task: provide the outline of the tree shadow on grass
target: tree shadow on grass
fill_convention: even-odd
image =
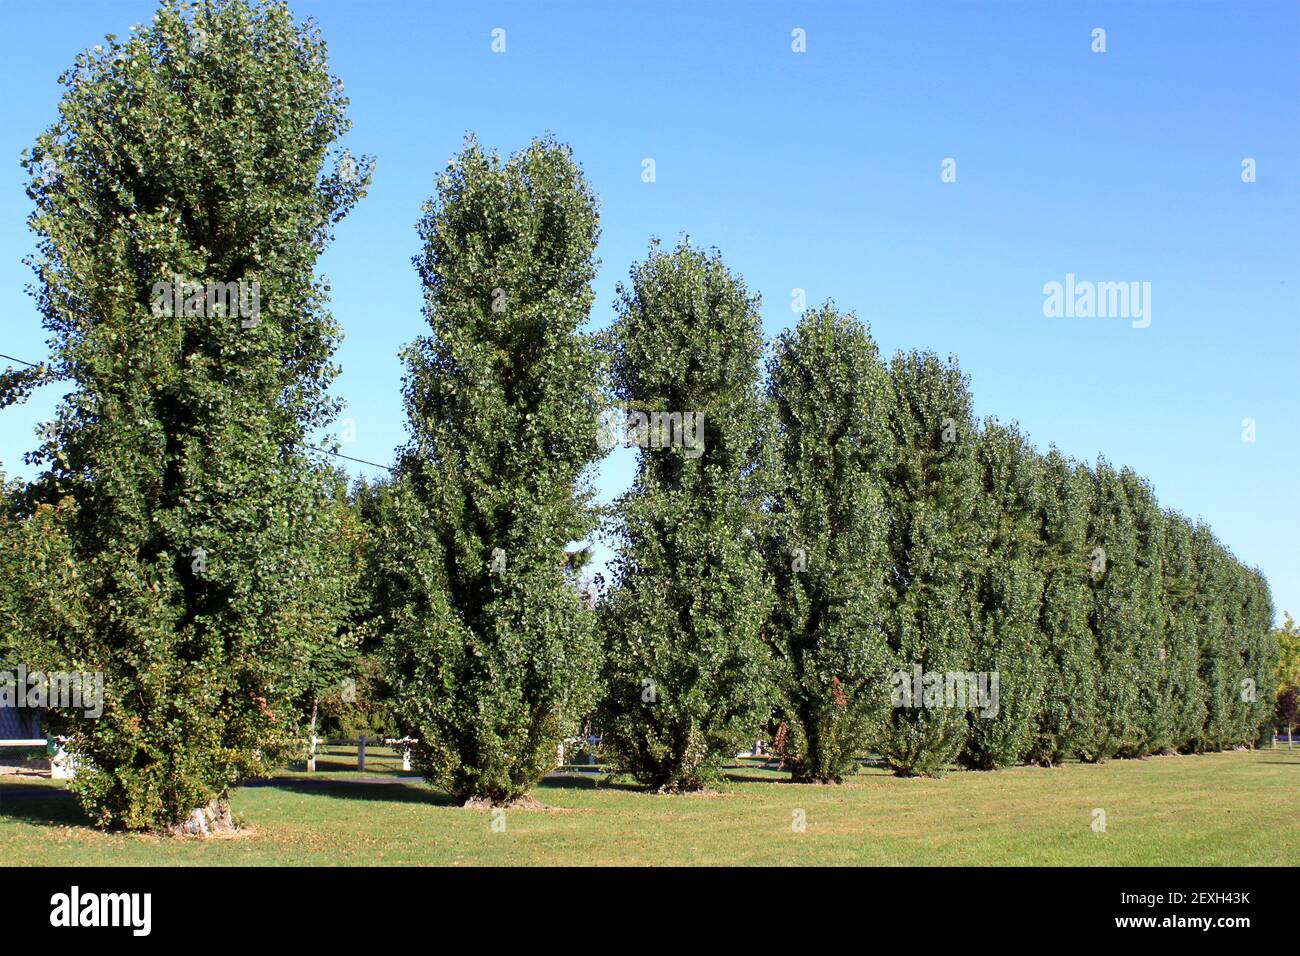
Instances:
[[[400,760],[386,760],[382,759],[368,761],[365,771],[358,771],[355,761],[334,763],[318,762],[316,769],[310,773],[316,776],[363,773],[373,776],[386,776],[399,777],[412,775],[413,771],[402,769]],[[305,761],[293,761],[284,769],[290,772],[308,774]]]
[[[551,775],[543,779],[538,788],[540,790],[568,789],[594,791],[641,792],[647,792],[647,788],[629,779],[618,779],[605,774],[582,774]]]
[[[93,824],[71,792],[66,790],[44,787],[27,789],[0,789],[0,818],[37,826],[69,826],[92,827]]]
[[[426,784],[397,781],[390,782],[338,779],[271,778],[246,785],[250,789],[266,788],[313,796],[320,796],[336,799],[402,803],[420,803],[437,806],[457,806],[457,802],[448,794],[431,789]]]
[[[543,779],[537,789],[560,790],[572,789],[593,790],[604,788],[607,784],[594,775],[580,775],[549,776]]]
[[[405,781],[274,777],[267,779],[248,781],[241,789],[257,790],[266,789],[330,799],[398,803],[415,803],[441,807],[453,807],[461,805],[448,794],[431,788],[427,784]],[[26,788],[0,792],[0,817],[40,826],[94,826],[70,791],[48,788]],[[646,788],[632,781],[610,779],[603,775],[574,774],[547,777],[538,786],[539,797],[547,791],[575,790],[644,793]]]
[[[787,773],[779,777],[774,775],[770,772],[762,772],[757,769],[751,770],[741,769],[724,769],[724,776],[730,781],[740,783],[754,783],[791,784],[795,782]]]
[[[272,778],[268,780],[251,781],[243,786],[248,789],[273,789],[312,796],[351,800],[402,803],[420,803],[435,806],[457,806],[450,796],[419,784],[334,780],[299,780],[288,778]],[[92,821],[70,791],[50,788],[0,789],[0,819],[46,827],[75,827],[94,828]]]

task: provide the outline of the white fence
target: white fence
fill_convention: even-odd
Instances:
[[[75,768],[67,752],[60,744],[56,744],[49,758],[49,767],[52,779],[70,779],[75,776]],[[0,739],[0,748],[40,748],[50,750],[50,741],[45,738],[13,738],[11,739]]]
[[[395,738],[373,739],[362,737],[353,739],[312,737],[306,765],[307,772],[316,772],[317,749],[320,745],[333,746],[357,746],[356,766],[358,771],[365,771],[367,744],[381,744],[399,749],[402,760],[402,770],[408,772],[412,770],[411,758],[409,745],[419,741],[415,738]],[[52,779],[70,779],[75,776],[75,767],[66,750],[57,743],[48,759]],[[50,741],[44,738],[24,738],[20,739],[0,739],[0,748],[41,748],[50,749]],[[1293,737],[1289,731],[1284,737],[1279,731],[1272,736],[1271,745],[1275,749],[1283,740],[1289,750],[1293,748]],[[752,753],[739,753],[737,757],[768,756],[757,743]],[[564,764],[564,744],[561,744],[557,755],[560,766]],[[585,742],[581,738],[576,738],[565,742],[571,744]]]
[[[382,740],[363,737],[353,739],[343,738],[325,738],[317,736],[311,738],[306,765],[307,772],[316,772],[317,750],[320,745],[331,746],[357,746],[357,771],[366,770],[366,757],[367,745],[380,743],[397,748],[401,752],[403,772],[412,770],[409,745],[418,742],[418,738],[386,738]]]

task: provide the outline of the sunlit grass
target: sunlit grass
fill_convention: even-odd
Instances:
[[[400,759],[390,751],[367,763],[368,781],[357,780],[354,751],[323,756],[317,774],[290,773],[234,793],[233,810],[248,832],[236,838],[201,841],[96,832],[55,782],[0,777],[0,865],[206,864],[211,865],[373,864],[494,865],[585,864],[679,865],[683,864],[1162,865],[1293,865],[1300,856],[1300,751],[1282,748],[1045,769],[1026,767],[991,773],[955,772],[939,779],[903,779],[871,766],[838,788],[791,784],[785,774],[746,768],[733,770],[729,784],[716,796],[661,797],[586,774],[550,779],[535,793],[552,810],[508,811],[503,832],[494,832],[489,812],[462,809],[421,782],[402,779]],[[1106,832],[1094,832],[1094,810],[1105,811]],[[801,810],[807,829],[794,831]]]

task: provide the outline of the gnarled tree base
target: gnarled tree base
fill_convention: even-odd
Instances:
[[[502,802],[498,802],[489,797],[483,796],[472,796],[465,800],[462,806],[468,809],[491,809],[495,808],[510,809],[551,809],[528,793]]]
[[[666,784],[655,788],[651,792],[660,795],[683,796],[704,796],[708,797],[719,796],[721,792],[701,784]]]
[[[206,837],[234,832],[236,828],[227,801],[219,799],[213,801],[203,808],[196,808],[185,821],[170,825],[165,832],[172,836],[197,836]]]

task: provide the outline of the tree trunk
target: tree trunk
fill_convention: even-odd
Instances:
[[[227,798],[223,796],[213,800],[205,807],[195,809],[185,821],[170,825],[166,830],[167,834],[173,836],[199,836],[208,837],[223,833],[233,832],[236,828],[231,815]]]
[[[317,739],[316,735],[317,721],[317,710],[318,702],[314,697],[310,727],[309,744],[309,753],[306,766],[307,772],[315,772],[316,766],[316,755]]]

